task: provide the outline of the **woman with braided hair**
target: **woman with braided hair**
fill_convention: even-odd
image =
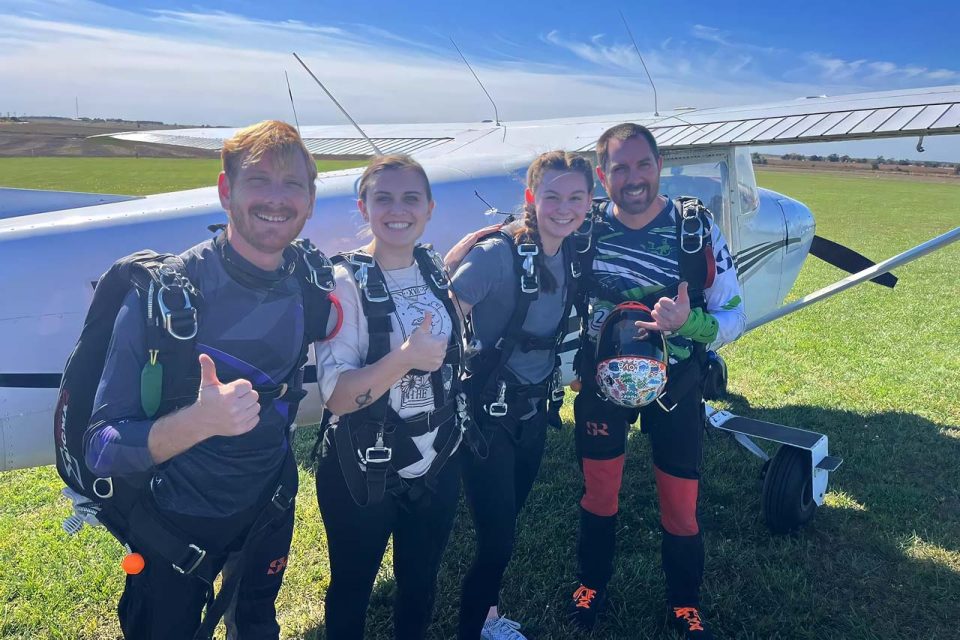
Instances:
[[[565,330],[579,271],[572,234],[580,227],[591,207],[594,184],[592,167],[587,159],[557,150],[540,155],[528,168],[523,217],[500,227],[483,231],[452,277],[452,290],[464,314],[471,313],[475,337],[465,382],[479,436],[464,459],[464,486],[477,533],[477,551],[463,584],[459,625],[460,640],[523,640],[520,625],[499,615],[498,606],[502,577],[512,554],[516,520],[537,475],[544,449],[547,423],[547,400],[556,389],[557,347]]]

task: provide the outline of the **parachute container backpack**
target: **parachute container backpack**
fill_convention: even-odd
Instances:
[[[604,321],[597,339],[596,361],[597,365],[596,380],[601,393],[612,402],[625,408],[640,408],[658,399],[663,393],[668,379],[667,346],[663,332],[643,330],[634,324],[638,321],[652,322],[651,310],[645,305],[635,302],[625,302],[616,306]]]

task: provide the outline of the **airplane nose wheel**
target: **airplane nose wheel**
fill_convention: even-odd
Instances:
[[[785,534],[795,532],[812,520],[817,507],[812,495],[811,474],[811,461],[809,451],[786,445],[782,445],[768,464],[765,470],[761,502],[763,517],[769,529],[775,534]]]

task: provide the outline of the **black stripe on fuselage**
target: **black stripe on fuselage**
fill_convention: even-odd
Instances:
[[[41,389],[59,389],[61,381],[62,374],[58,373],[0,373],[0,388],[18,388]]]

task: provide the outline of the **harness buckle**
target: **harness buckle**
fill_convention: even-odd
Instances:
[[[304,239],[299,245],[303,251],[303,260],[308,272],[307,281],[323,291],[330,292],[335,289],[335,283],[333,275],[333,263],[311,243],[308,239]],[[314,259],[319,263],[316,267],[313,263]]]
[[[365,465],[376,464],[386,464],[392,460],[392,448],[384,446],[383,435],[382,430],[378,435],[375,445],[367,448],[362,458]]]
[[[502,379],[499,383],[498,392],[498,397],[496,402],[491,403],[485,407],[486,412],[493,417],[503,417],[507,415],[508,411],[508,405],[505,401],[506,389],[506,383]]]
[[[559,368],[555,368],[552,375],[550,394],[550,400],[554,402],[561,402],[564,398],[565,393],[563,389],[561,372]]]
[[[450,286],[450,282],[445,266],[441,257],[436,251],[430,250],[428,254],[433,264],[434,268],[430,275],[432,281],[438,289],[447,290]]]
[[[187,290],[178,283],[170,283],[162,282],[159,290],[157,294],[157,301],[164,329],[174,338],[180,340],[189,340],[194,338],[197,334],[198,329],[197,316],[197,310],[192,306]],[[175,312],[182,318],[184,313],[189,316],[189,320],[192,324],[192,329],[188,330],[189,335],[179,334],[173,326],[174,313],[166,304],[164,298],[164,293],[172,291],[175,289],[179,290],[182,295],[184,300],[184,307]]]
[[[380,303],[389,302],[391,298],[386,286],[382,281],[371,288],[369,281],[369,269],[376,264],[374,258],[366,253],[356,252],[348,256],[348,262],[356,268],[354,272],[354,277],[357,283],[358,289],[362,290],[367,301],[373,303]]]
[[[579,259],[573,260],[570,264],[570,269],[572,279],[579,279],[582,275],[582,270]]]
[[[288,511],[293,505],[294,498],[287,495],[283,492],[284,487],[281,484],[276,490],[271,500],[272,504],[281,511]]]
[[[172,568],[181,574],[188,575],[197,569],[206,556],[207,551],[198,547],[197,545],[191,543],[187,546],[189,554],[185,561],[180,561],[185,565],[189,565],[184,569],[176,563],[172,563]]]
[[[520,276],[520,286],[522,293],[536,293],[539,288],[539,277],[535,274],[526,274],[526,273]]]
[[[524,258],[522,265],[524,272],[520,278],[520,285],[522,293],[536,293],[539,288],[539,278],[536,272],[534,259],[539,253],[539,247],[534,243],[519,243],[516,248],[517,254]]]
[[[688,254],[694,254],[699,252],[703,248],[704,226],[703,222],[698,214],[698,208],[695,206],[688,206],[684,205],[683,209],[680,213],[681,217],[681,233],[680,242],[681,250]]]

